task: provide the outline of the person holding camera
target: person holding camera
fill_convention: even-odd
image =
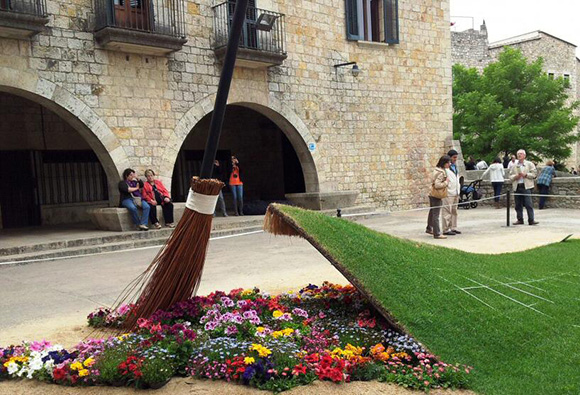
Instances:
[[[238,159],[233,155],[231,157],[231,168],[229,182],[230,189],[232,192],[234,203],[235,216],[239,215],[243,216],[243,183],[241,179],[241,172]]]
[[[161,181],[156,179],[155,172],[151,169],[147,169],[145,172],[146,181],[143,188],[143,197],[151,207],[149,214],[150,221],[156,229],[161,229],[161,226],[157,217],[157,205],[161,205],[164,219],[167,227],[172,228],[174,227],[174,209],[170,194]]]
[[[143,198],[141,191],[144,185],[142,181],[138,179],[135,170],[129,168],[124,170],[123,175],[123,180],[119,182],[118,187],[120,194],[120,202],[119,206],[127,208],[129,210],[133,223],[137,226],[139,230],[146,231],[150,229],[147,226],[150,209],[149,205]],[[139,218],[138,208],[142,208],[142,216]]]

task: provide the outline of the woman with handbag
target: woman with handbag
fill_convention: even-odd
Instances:
[[[144,187],[143,181],[139,180],[136,175],[135,170],[129,168],[124,170],[123,175],[123,180],[119,182],[118,187],[120,194],[120,207],[124,207],[129,210],[133,223],[137,226],[139,230],[146,231],[150,229],[147,226],[150,208],[149,204],[144,200],[140,190]],[[139,217],[138,208],[141,208],[143,212],[141,217]]]
[[[170,194],[161,181],[155,178],[155,172],[151,169],[147,169],[145,172],[146,181],[143,187],[143,197],[151,207],[149,214],[150,221],[156,229],[161,229],[161,226],[157,217],[157,205],[161,205],[164,219],[167,227],[172,228],[174,227],[174,215],[173,211],[174,209]]]
[[[447,237],[442,234],[440,224],[440,214],[442,203],[442,199],[447,196],[447,188],[449,181],[447,178],[446,169],[448,169],[452,159],[447,155],[443,155],[439,160],[431,176],[431,189],[429,195],[430,208],[426,233],[433,235],[435,239],[446,239]]]

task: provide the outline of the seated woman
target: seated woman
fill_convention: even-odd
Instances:
[[[167,190],[161,181],[155,178],[155,172],[150,169],[146,169],[145,174],[147,180],[144,184],[143,192],[144,198],[152,207],[149,213],[150,222],[159,230],[161,226],[157,218],[157,211],[156,209],[157,205],[161,205],[166,226],[172,228],[174,227],[174,217],[173,206],[169,192]]]
[[[124,170],[123,175],[123,180],[119,182],[118,187],[120,194],[120,207],[124,207],[129,210],[132,220],[139,230],[147,231],[149,229],[147,226],[150,207],[148,203],[144,200],[140,190],[143,188],[143,182],[137,178],[135,170],[129,168]],[[142,208],[143,212],[141,217],[139,217],[138,208]]]

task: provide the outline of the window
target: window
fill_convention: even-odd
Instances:
[[[393,44],[399,43],[398,8],[398,0],[345,0],[347,36],[347,40],[362,40],[388,43]]]

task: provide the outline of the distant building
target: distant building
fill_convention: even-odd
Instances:
[[[580,60],[576,56],[576,45],[539,30],[494,42],[489,44],[487,28],[484,21],[479,31],[472,29],[460,32],[451,32],[452,46],[452,63],[476,68],[481,72],[490,63],[496,61],[505,46],[509,46],[519,49],[530,62],[542,57],[544,62],[544,71],[555,79],[561,77],[570,81],[568,94],[571,101],[580,100],[579,74],[580,70]],[[578,168],[580,161],[580,144],[576,143],[572,148],[572,155],[565,163],[568,168]],[[580,132],[580,128],[576,131]]]

